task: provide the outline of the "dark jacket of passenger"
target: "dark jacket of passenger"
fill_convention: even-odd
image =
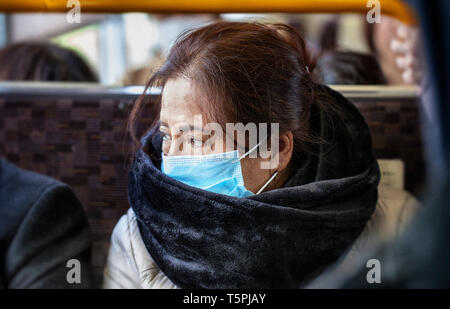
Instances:
[[[0,159],[0,288],[87,288],[91,286],[91,234],[87,219],[81,204],[72,191],[68,186],[51,178],[32,172],[19,169],[5,160]],[[73,258],[80,262],[79,267],[71,262],[68,267],[67,262]],[[80,277],[76,276],[79,269]],[[75,282],[80,278],[80,283]]]

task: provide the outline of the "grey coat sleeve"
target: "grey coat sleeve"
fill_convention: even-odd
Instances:
[[[44,189],[25,215],[7,249],[4,259],[4,288],[90,288],[92,284],[91,257],[92,238],[87,219],[81,204],[69,187],[58,183]],[[78,270],[72,265],[67,266],[67,262],[73,259],[80,261]],[[80,278],[80,283],[69,283],[67,277],[70,270],[69,278]],[[80,276],[73,276],[79,270]]]

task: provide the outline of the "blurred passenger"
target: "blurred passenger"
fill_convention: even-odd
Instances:
[[[157,71],[164,62],[164,58],[163,54],[161,50],[156,50],[151,62],[145,67],[140,68],[129,71],[125,76],[122,82],[125,85],[145,85],[151,76],[151,73]]]
[[[0,52],[0,80],[23,81],[48,81],[71,82],[98,82],[97,77],[87,63],[75,52],[69,49],[60,47],[51,43],[31,42],[24,42],[10,45],[4,48]]]
[[[374,213],[378,199],[379,167],[373,153],[371,137],[368,127],[358,110],[340,94],[313,81],[314,64],[302,38],[293,28],[282,24],[219,22],[184,33],[174,44],[164,65],[152,76],[146,86],[162,86],[162,93],[156,102],[148,96],[142,95],[135,105],[130,118],[130,132],[135,138],[141,111],[149,104],[157,104],[159,112],[157,121],[143,136],[129,175],[128,195],[131,207],[114,228],[103,286],[110,288],[295,288],[313,278],[354,244]],[[258,141],[248,138],[253,123]],[[269,132],[256,126],[271,123]],[[237,129],[230,132],[225,129],[231,125]]]
[[[325,20],[321,26],[318,45],[322,52],[331,51],[336,50],[338,47],[339,25],[340,18],[339,15],[334,15],[325,19]]]
[[[350,50],[359,52],[372,54],[378,61],[386,78],[387,84],[392,85],[421,85],[424,75],[425,68],[423,64],[422,47],[419,38],[419,32],[417,28],[413,26],[406,25],[391,17],[384,15],[381,18],[381,23],[369,24],[365,17],[334,15],[330,15],[323,24],[320,33],[318,41],[322,53],[333,51]]]
[[[370,24],[366,23],[366,37],[368,45],[373,53],[378,58],[389,83],[396,85],[401,84],[416,85],[421,86],[425,72],[424,64],[422,55],[422,47],[420,41],[419,31],[416,27],[406,25],[391,17],[387,16],[383,16],[380,24]]]
[[[54,179],[29,171],[25,171],[2,159],[0,154],[0,288],[88,288],[92,286],[91,256],[92,238],[86,215],[81,204],[70,187]],[[27,81],[58,81],[95,82],[97,79],[87,64],[73,51],[47,43],[20,43],[6,47],[0,51],[0,80]]]
[[[353,52],[349,52],[331,51],[332,52],[327,52],[320,56],[317,63],[316,76],[319,82],[330,85],[386,85],[387,81],[379,64],[376,58],[372,55]]]
[[[90,288],[92,283],[91,272],[91,234],[87,219],[82,206],[77,198],[68,186],[51,178],[32,172],[21,169],[0,158],[0,288],[20,289],[25,288]],[[67,265],[68,261],[76,259],[79,263],[79,274],[72,264]],[[68,276],[68,272],[73,268],[74,272]]]

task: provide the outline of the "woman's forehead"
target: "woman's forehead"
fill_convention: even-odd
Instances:
[[[195,115],[202,115],[201,110],[198,105],[198,98],[190,80],[183,78],[178,78],[174,79],[171,79],[167,81],[162,92],[160,120],[170,125],[180,122],[190,123],[194,121]]]

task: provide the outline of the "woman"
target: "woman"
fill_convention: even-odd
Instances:
[[[183,34],[173,46],[164,65],[152,77],[146,87],[160,86],[163,92],[156,102],[143,95],[135,105],[130,118],[131,135],[135,136],[140,113],[147,105],[159,111],[158,122],[143,136],[129,175],[129,198],[131,209],[121,219],[114,230],[103,286],[110,288],[297,288],[316,276],[329,264],[338,259],[363,231],[376,206],[379,168],[373,155],[370,133],[363,118],[352,104],[339,94],[313,81],[314,67],[303,40],[293,28],[282,24],[266,25],[255,23],[218,22]],[[199,116],[208,124],[215,123],[214,130],[197,129]],[[242,129],[228,133],[227,127],[239,123],[248,128],[242,140]],[[255,127],[259,128],[257,141],[251,139]],[[270,124],[269,134],[261,124]],[[222,128],[226,135],[217,134]]]

